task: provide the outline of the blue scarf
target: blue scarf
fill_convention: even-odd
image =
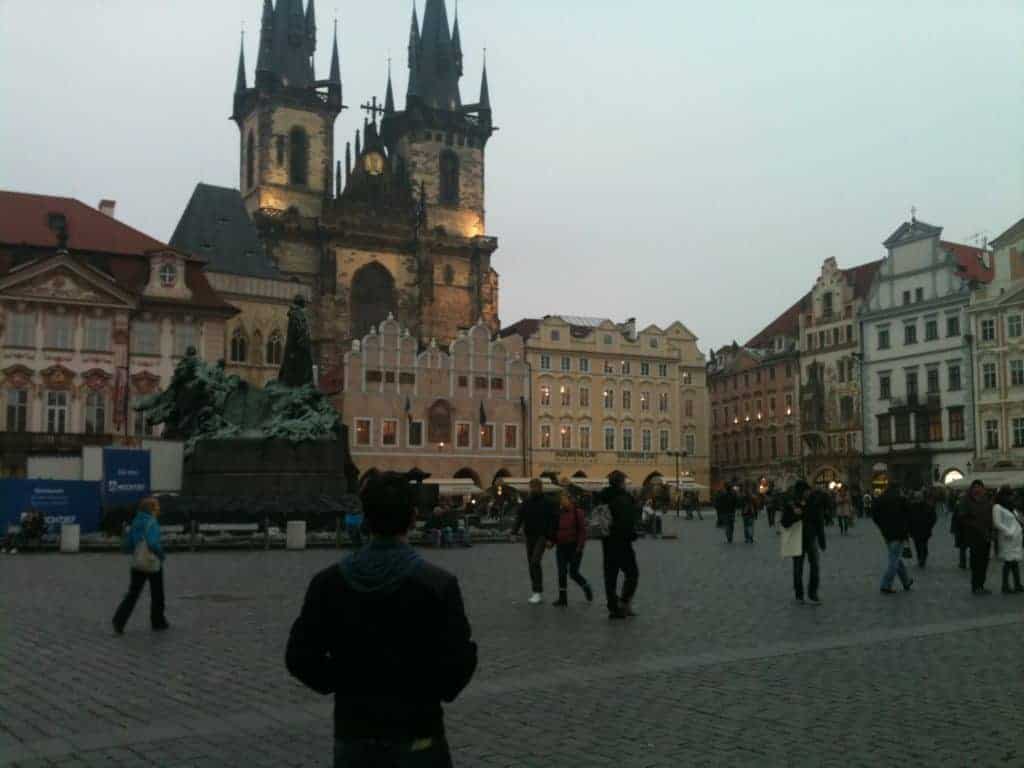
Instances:
[[[360,593],[386,596],[395,592],[424,562],[422,558],[414,548],[407,544],[391,539],[374,538],[369,545],[346,558],[339,565],[344,579],[351,588]]]

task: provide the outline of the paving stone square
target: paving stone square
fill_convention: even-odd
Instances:
[[[991,565],[991,597],[973,598],[941,519],[928,570],[913,569],[914,591],[885,597],[877,590],[886,555],[874,527],[864,520],[845,539],[832,527],[823,560],[822,607],[797,606],[792,599],[790,562],[780,559],[776,535],[759,520],[755,545],[726,544],[710,519],[692,522],[669,517],[666,530],[679,538],[637,542],[641,574],[635,620],[609,623],[600,597],[590,606],[572,584],[569,609],[527,605],[529,587],[522,547],[496,543],[465,550],[423,550],[424,556],[459,575],[481,657],[477,676],[446,717],[457,766],[573,767],[739,766],[1024,765],[1024,598],[998,595],[999,563]],[[344,553],[316,550],[298,553],[254,551],[171,555],[166,572],[170,633],[154,635],[148,629],[145,594],[123,638],[113,636],[108,621],[127,584],[127,561],[116,555],[0,556],[0,766],[330,766],[332,704],[290,679],[283,665],[284,643],[310,577]],[[600,581],[600,546],[594,542],[585,553],[583,573],[596,587]],[[546,603],[555,598],[553,556],[545,562]]]

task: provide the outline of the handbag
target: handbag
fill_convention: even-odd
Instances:
[[[589,536],[593,538],[605,538],[609,535],[612,521],[612,516],[610,507],[606,504],[600,504],[594,507],[591,516],[589,530]]]
[[[132,557],[132,569],[144,573],[150,574],[159,572],[161,568],[161,563],[158,557],[152,552],[144,535],[135,545]],[[149,527],[147,526],[146,533],[148,533]]]
[[[800,557],[804,554],[803,549],[803,521],[798,521],[788,528],[782,527],[780,537],[781,557],[786,558]]]

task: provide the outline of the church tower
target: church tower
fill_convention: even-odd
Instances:
[[[443,228],[446,234],[467,238],[485,236],[485,147],[494,130],[485,63],[482,77],[480,97],[476,103],[463,104],[458,84],[463,74],[463,52],[458,17],[450,28],[445,0],[426,0],[422,28],[414,7],[408,46],[409,77],[405,112],[395,112],[392,99],[386,99],[382,136],[392,156],[397,157],[408,175],[413,189],[425,196],[428,229]]]
[[[333,135],[335,120],[343,109],[337,29],[335,24],[332,62],[328,80],[316,80],[313,63],[317,40],[314,0],[304,9],[302,0],[276,0],[264,0],[258,58],[254,86],[247,87],[244,50],[240,56],[231,118],[240,128],[240,190],[248,212],[297,210],[303,217],[321,217],[325,200],[333,196],[332,171],[334,160]]]

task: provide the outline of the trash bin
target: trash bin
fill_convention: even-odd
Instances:
[[[80,524],[75,524],[66,523],[61,525],[60,540],[60,552],[65,553],[78,553],[80,550]]]
[[[289,550],[303,550],[307,547],[306,530],[306,521],[287,521],[286,548]]]

